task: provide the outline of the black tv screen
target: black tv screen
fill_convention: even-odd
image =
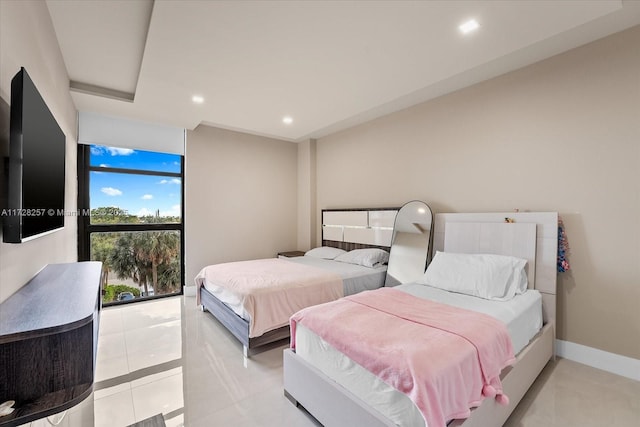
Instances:
[[[21,68],[11,81],[10,132],[9,160],[7,183],[7,207],[3,213],[3,241],[7,243],[20,243],[64,227],[65,161],[65,136],[25,69]]]

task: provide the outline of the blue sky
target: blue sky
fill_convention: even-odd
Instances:
[[[93,171],[90,174],[90,202],[91,208],[104,207],[118,207],[133,215],[153,215],[159,209],[161,216],[180,216],[181,188],[181,178],[174,177],[122,174]],[[109,147],[91,146],[90,166],[96,166],[159,171],[180,173],[180,156],[178,155]]]

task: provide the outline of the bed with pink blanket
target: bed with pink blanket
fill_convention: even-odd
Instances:
[[[505,400],[499,376],[502,370],[515,362],[512,343],[505,325],[491,316],[420,298],[393,288],[383,288],[344,298],[331,304],[306,308],[291,317],[292,337],[298,324],[303,325],[336,349],[395,389],[407,395],[417,407],[429,426],[444,426],[447,420],[468,417],[471,408],[479,405],[486,396]],[[296,349],[296,341],[292,338],[291,349]]]
[[[257,337],[270,330],[284,326],[288,321],[291,314],[305,307],[335,300],[344,296],[341,275],[316,267],[274,258],[218,264],[205,267],[195,279],[199,287],[208,283],[236,297],[243,311],[250,320],[249,337]]]
[[[557,213],[525,213],[511,214],[519,224],[510,228],[502,224],[507,214],[436,214],[434,237],[434,249],[467,253],[499,253],[521,257],[528,261],[526,288],[504,300],[483,298],[419,283],[405,284],[395,288],[384,288],[303,310],[292,317],[292,348],[284,351],[284,394],[297,405],[301,405],[326,427],[347,425],[427,427],[450,426],[498,426],[503,424],[553,354],[555,302],[555,269],[557,237]],[[449,234],[448,247],[445,243],[445,231]],[[506,238],[502,233],[504,227],[509,228]]]
[[[210,312],[243,344],[245,355],[249,355],[249,349],[289,337],[289,319],[291,315],[302,308],[335,300],[360,291],[379,288],[384,282],[386,265],[380,264],[369,266],[309,256],[281,259],[275,258],[233,262],[210,265],[203,268],[196,277],[198,305]],[[372,251],[376,253],[387,253],[380,249],[359,249],[348,254]]]

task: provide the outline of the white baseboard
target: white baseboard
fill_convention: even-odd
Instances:
[[[556,355],[580,363],[635,380],[640,382],[640,360],[608,352],[583,345],[557,339],[556,342]]]
[[[196,286],[194,285],[190,285],[192,286],[183,286],[183,295],[191,297],[196,296]]]

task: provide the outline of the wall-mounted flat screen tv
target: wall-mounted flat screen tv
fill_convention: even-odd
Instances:
[[[21,68],[11,81],[10,134],[7,185],[7,206],[2,215],[3,231],[3,242],[8,243],[21,243],[60,229],[64,227],[65,174],[65,136],[25,69]]]

